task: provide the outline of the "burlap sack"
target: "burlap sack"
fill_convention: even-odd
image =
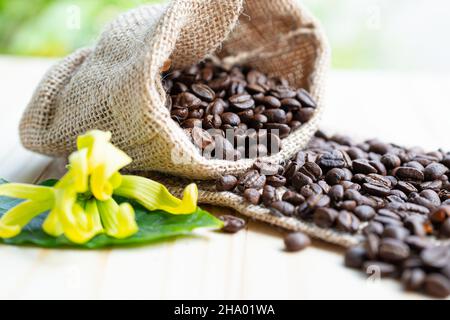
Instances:
[[[107,27],[93,48],[82,49],[70,55],[49,70],[38,87],[21,120],[20,134],[23,145],[29,149],[52,156],[66,156],[74,149],[76,136],[94,128],[112,131],[113,143],[134,158],[129,170],[154,170],[197,179],[216,178],[225,172],[236,174],[252,166],[253,160],[245,159],[237,161],[211,160],[202,157],[178,125],[171,118],[165,104],[166,95],[161,84],[160,69],[170,57],[174,68],[184,67],[197,62],[210,53],[214,53],[232,63],[246,63],[274,76],[284,76],[292,85],[307,88],[318,103],[317,113],[314,118],[284,140],[281,152],[272,157],[272,162],[288,158],[297,151],[304,147],[317,127],[318,120],[323,108],[323,81],[329,58],[327,43],[317,22],[301,5],[292,0],[176,0],[165,6],[143,6],[121,15]],[[180,164],[175,161],[181,157],[189,160]]]

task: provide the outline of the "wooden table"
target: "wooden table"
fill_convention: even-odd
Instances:
[[[208,231],[199,232],[203,237],[174,240],[159,244],[131,248],[96,250],[53,250],[28,247],[0,246],[0,298],[41,298],[48,299],[77,298],[98,299],[102,298],[171,299],[236,299],[383,298],[389,299],[420,298],[424,296],[403,292],[399,283],[391,280],[373,281],[365,274],[344,268],[342,249],[317,241],[303,252],[291,254],[283,252],[282,233],[260,223],[249,222],[247,229],[234,235],[229,235]],[[328,109],[323,120],[324,128],[362,138],[378,137],[399,143],[450,150],[449,130],[450,118],[450,75],[412,75],[375,72],[353,72],[333,71],[330,76],[328,95]],[[0,178],[23,182],[36,182],[46,178],[57,177],[64,171],[61,162],[25,150],[19,143],[17,128],[21,114],[39,80],[53,61],[1,57],[0,62],[1,113],[0,122],[1,141],[0,156]],[[212,213],[231,213],[228,209],[208,207]]]

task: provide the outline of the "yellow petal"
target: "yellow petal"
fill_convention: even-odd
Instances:
[[[77,192],[82,193],[86,192],[88,189],[88,161],[87,157],[88,151],[87,149],[83,149],[72,153],[69,157],[69,170],[68,174],[72,176],[73,182],[72,180],[73,187]]]
[[[0,185],[0,195],[14,198],[34,200],[39,201],[43,201],[52,200],[54,197],[54,193],[53,188],[44,186],[37,186],[29,184],[15,183],[6,183]]]
[[[77,142],[77,146],[79,150],[84,149],[88,149],[88,164],[89,170],[92,170],[107,160],[106,155],[105,147],[109,142],[111,138],[111,133],[98,130],[91,130],[85,134],[78,137]]]
[[[183,192],[183,199],[181,200],[175,197],[169,192],[165,186],[153,180],[138,176],[126,175],[122,175],[122,183],[118,188],[114,190],[114,193],[121,196],[134,199],[146,208],[151,211],[159,209],[174,214],[191,214],[197,209],[198,191],[196,184],[191,184],[186,187]]]
[[[3,239],[10,238],[17,236],[21,231],[21,230],[20,226],[17,225],[11,226],[3,224],[0,220],[0,238],[5,238]]]
[[[105,201],[97,201],[97,205],[100,213],[101,218],[106,234],[113,237],[121,239],[126,238],[134,234],[138,231],[138,227],[136,221],[135,222],[134,209],[128,204],[121,204],[120,206],[111,198]]]
[[[54,201],[40,201],[29,200],[22,202],[10,209],[1,217],[0,222],[2,232],[0,232],[0,237],[6,238],[8,237],[12,237],[18,234],[24,226],[30,222],[33,218],[42,213],[50,209]]]
[[[85,211],[88,223],[88,230],[90,230],[96,234],[99,234],[104,232],[103,227],[101,221],[100,214],[98,210],[97,204],[95,199],[91,199],[86,203],[85,210]]]
[[[63,228],[56,210],[51,210],[44,222],[42,227],[45,232],[50,235],[54,237],[56,237],[61,236],[64,232]]]

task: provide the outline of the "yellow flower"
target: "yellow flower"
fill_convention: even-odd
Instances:
[[[0,238],[10,238],[19,234],[22,228],[38,215],[50,211],[43,224],[43,229],[46,233],[55,237],[64,235],[73,242],[81,244],[88,241],[98,234],[103,233],[116,238],[125,238],[135,234],[138,230],[133,207],[128,203],[117,204],[111,196],[116,195],[135,200],[149,210],[155,210],[159,209],[174,214],[189,214],[194,212],[197,206],[198,190],[194,183],[185,188],[182,199],[175,198],[163,185],[149,179],[137,176],[127,175],[121,175],[118,171],[130,163],[132,159],[122,151],[110,143],[111,133],[93,130],[77,138],[77,150],[69,156],[68,172],[52,187],[12,183],[0,185],[0,195],[21,199],[25,200],[4,214],[0,220]]]

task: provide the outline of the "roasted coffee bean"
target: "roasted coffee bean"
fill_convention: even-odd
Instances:
[[[282,197],[282,200],[285,201],[289,202],[295,206],[297,206],[305,202],[305,198],[300,194],[296,192],[289,190],[285,192]]]
[[[355,215],[362,221],[366,221],[370,220],[374,217],[376,213],[374,209],[372,207],[365,205],[361,205],[357,207],[354,210]]]
[[[330,170],[329,170],[326,175],[325,178],[327,182],[331,185],[335,185],[346,179],[346,173],[343,169],[339,168],[334,168]]]
[[[401,161],[399,157],[396,155],[391,153],[387,153],[382,156],[380,160],[384,165],[386,168],[387,169],[393,169],[400,166],[401,165]]]
[[[362,173],[364,174],[377,173],[377,169],[372,166],[367,160],[363,159],[356,159],[358,160],[353,160],[352,163],[353,169],[355,173]]]
[[[403,285],[406,290],[412,290],[417,291],[421,289],[426,277],[426,274],[422,269],[416,268],[412,269],[408,269],[403,272],[402,277],[402,281]]]
[[[188,128],[201,127],[202,125],[202,120],[195,118],[189,118],[182,122],[181,126],[184,128]]]
[[[436,269],[440,269],[450,264],[450,249],[445,246],[433,246],[422,251],[420,256],[424,264],[429,267]]]
[[[256,205],[260,203],[260,201],[261,195],[257,189],[251,188],[247,188],[243,193],[244,198],[249,202],[252,204]]]
[[[216,190],[219,191],[229,191],[233,190],[236,186],[238,182],[238,180],[235,176],[231,175],[225,175],[221,177],[216,181]]]
[[[273,186],[267,185],[265,185],[263,189],[262,198],[263,203],[267,206],[271,203],[275,201],[276,201],[276,190]]]
[[[230,112],[226,112],[221,115],[222,122],[223,124],[227,124],[234,127],[240,124],[240,119],[238,115],[234,113]]]
[[[294,214],[295,206],[290,203],[286,201],[274,201],[276,202],[272,202],[270,206],[275,209],[282,213],[283,215],[287,216],[291,216]]]
[[[313,183],[313,181],[311,178],[300,172],[298,172],[293,176],[292,181],[292,185],[296,190],[300,191],[302,187]]]
[[[333,150],[335,151],[327,152],[325,153],[320,156],[317,162],[318,165],[325,169],[340,168],[349,167],[351,163],[350,157],[345,153],[345,152],[337,150]]]
[[[193,84],[191,87],[191,88],[195,95],[202,99],[210,102],[211,101],[215,98],[215,93],[211,88],[204,84],[199,84],[201,83],[197,84]]]
[[[331,208],[326,208],[320,207],[322,208],[317,208],[314,212],[313,218],[316,225],[323,228],[329,228],[333,226],[339,213],[335,210]]]
[[[314,100],[311,96],[306,90],[302,89],[301,89],[297,91],[297,96],[296,94],[297,99],[301,102],[302,106],[309,108],[316,108],[316,104]]]
[[[363,247],[359,246],[355,246],[347,250],[345,256],[345,265],[350,268],[354,268],[359,269],[363,266],[364,262],[366,259],[366,251]]]
[[[336,202],[342,200],[342,199],[344,195],[344,189],[342,185],[335,185],[331,187],[328,193],[328,197],[329,196],[331,200]]]
[[[284,110],[280,109],[269,109],[265,111],[264,114],[267,118],[267,121],[273,123],[286,123],[287,121],[286,114]]]
[[[363,232],[366,236],[372,233],[376,235],[381,236],[384,231],[384,227],[383,224],[380,223],[375,221],[371,221],[363,230]]]
[[[283,176],[278,174],[276,175],[267,176],[266,181],[266,183],[275,187],[280,187],[284,186],[286,182],[286,178]]]
[[[262,101],[262,102],[266,107],[271,108],[280,108],[281,106],[281,102],[276,97],[272,96],[265,96]]]
[[[368,183],[364,183],[362,189],[367,193],[371,195],[376,196],[384,197],[389,195],[390,193],[390,189],[387,187],[379,185]]]
[[[445,165],[438,163],[432,163],[427,166],[426,167],[424,171],[425,178],[428,180],[436,180],[438,179],[449,171],[449,170]]]
[[[406,228],[397,226],[387,226],[384,230],[382,234],[382,237],[385,238],[391,238],[403,241],[404,240],[409,236],[410,232]]]
[[[322,174],[322,170],[321,169],[316,163],[312,162],[305,162],[305,164],[301,167],[299,171],[304,174],[310,178],[314,181],[317,181]]]
[[[390,238],[386,238],[381,240],[379,251],[379,255],[382,260],[385,261],[397,263],[404,260],[408,258],[410,254],[410,250],[408,246],[403,242],[397,239]]]
[[[290,252],[294,252],[302,250],[309,246],[311,242],[310,238],[305,234],[301,232],[294,232],[286,235],[284,239],[285,249],[286,251]]]
[[[420,181],[424,180],[424,173],[418,169],[411,167],[407,167],[403,166],[405,167],[398,167],[395,172],[396,177],[400,179],[402,179],[410,181]]]
[[[408,182],[403,181],[399,181],[397,185],[396,184],[396,188],[407,194],[409,194],[413,192],[417,192],[418,191],[413,184],[412,184]]]
[[[348,211],[344,210],[341,210],[337,218],[336,225],[337,230],[341,231],[354,233],[358,230],[360,223],[358,219],[353,214]]]
[[[229,233],[235,233],[243,229],[246,225],[246,221],[240,218],[230,215],[222,215],[218,218],[224,222],[224,225],[221,230],[224,232]]]
[[[426,293],[432,296],[440,298],[444,298],[450,295],[450,282],[447,278],[442,275],[436,273],[427,275],[424,281],[424,286]]]
[[[307,185],[306,185],[301,188],[300,190],[300,194],[301,194],[306,198],[310,197],[314,195],[320,195],[322,192],[323,191],[321,187],[317,184],[313,184],[315,183]]]
[[[257,170],[250,170],[241,177],[238,182],[238,187],[242,192],[246,189],[251,188],[260,189],[264,187],[266,180],[266,176],[264,175],[260,175]]]
[[[439,230],[440,230],[440,235],[445,238],[450,238],[450,218],[447,218],[442,224]]]
[[[181,108],[195,109],[196,108],[200,107],[202,101],[193,94],[188,92],[183,92],[179,94],[178,94],[175,105]]]
[[[410,247],[411,248],[417,251],[422,251],[422,250],[430,247],[430,242],[425,238],[413,235],[405,238],[405,243],[407,243]]]
[[[288,136],[290,132],[291,128],[286,124],[278,123],[266,123],[264,127],[270,132],[277,135],[282,139]]]
[[[377,259],[379,253],[380,239],[377,235],[373,234],[368,234],[366,240],[364,244],[365,251],[368,258],[374,260],[372,259]]]
[[[294,113],[294,119],[302,123],[304,123],[310,121],[313,117],[315,113],[315,110],[311,108],[302,108],[300,109]]]
[[[421,237],[425,236],[426,235],[426,231],[424,227],[423,219],[417,216],[411,216],[406,219],[405,218],[404,224],[407,229],[414,235]]]

